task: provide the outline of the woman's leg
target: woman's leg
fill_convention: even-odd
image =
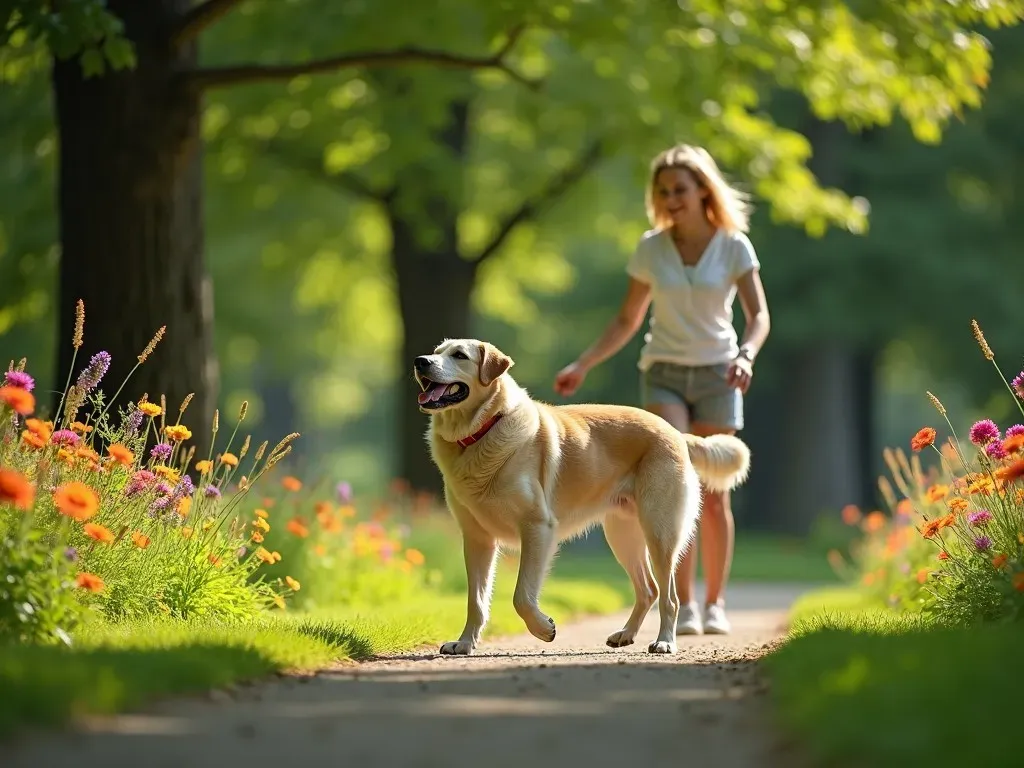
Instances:
[[[730,570],[734,548],[735,529],[729,492],[718,492],[710,493],[705,490],[703,494],[703,500],[700,537],[703,571],[706,584],[706,593],[705,604],[724,606],[724,595]],[[735,434],[735,430],[721,428],[696,422],[691,429],[694,434],[704,436],[715,434]]]

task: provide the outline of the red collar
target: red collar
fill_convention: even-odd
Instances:
[[[498,413],[485,422],[479,430],[473,434],[465,438],[456,441],[461,447],[466,448],[482,439],[491,428],[502,418],[503,414]]]

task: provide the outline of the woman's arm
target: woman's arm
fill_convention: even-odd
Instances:
[[[614,355],[624,347],[640,328],[651,301],[651,293],[649,285],[630,276],[626,294],[617,313],[609,323],[603,333],[594,344],[582,353],[577,360],[578,364],[588,371]]]
[[[758,269],[746,271],[737,281],[738,293],[746,321],[742,342],[740,346],[740,353],[752,362],[765,342],[770,330],[770,318],[763,286]]]

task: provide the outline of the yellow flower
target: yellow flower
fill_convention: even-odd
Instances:
[[[181,534],[185,539],[190,539],[193,533],[193,528],[186,526],[181,528]]]
[[[274,556],[267,550],[263,547],[259,547],[255,552],[256,557],[265,563],[271,564],[275,562]]]
[[[132,532],[132,540],[135,546],[141,549],[144,549],[148,547],[150,543],[150,539],[151,538],[138,531]]]
[[[178,502],[177,511],[182,517],[188,517],[192,504],[192,499],[189,497],[184,497]]]
[[[160,415],[163,411],[159,404],[149,402],[145,402],[138,406],[144,415],[152,418]]]
[[[195,463],[195,467],[196,471],[204,474],[210,471],[213,467],[213,463],[209,460],[201,460]]]
[[[258,518],[252,522],[252,526],[257,529],[265,533],[270,531],[270,525],[262,518]]]
[[[286,605],[284,600],[282,597],[275,595],[273,601],[276,607],[282,610],[286,610]]]
[[[160,465],[153,468],[153,472],[167,480],[169,483],[173,484],[177,483],[180,478],[180,474],[179,471],[164,465]]]
[[[165,427],[164,431],[168,439],[177,442],[186,441],[192,437],[191,431],[184,425],[170,425]]]
[[[285,579],[286,584],[294,591],[299,591],[301,588],[300,582],[299,582],[290,576],[286,576]]]
[[[254,513],[258,518],[267,519],[269,516],[266,510],[262,509],[256,509]]]
[[[425,561],[425,557],[422,552],[416,549],[410,548],[405,551],[405,557],[408,562],[413,565],[423,565]]]
[[[274,562],[279,562],[282,558],[281,554],[277,551],[273,551],[271,554],[273,558]]]
[[[263,543],[264,539],[263,535],[257,531],[253,531],[251,535],[251,540],[257,543]]]
[[[224,453],[220,458],[220,462],[225,465],[232,467],[236,467],[239,462],[238,457],[231,453]]]
[[[93,427],[78,421],[74,421],[71,426],[72,431],[84,435],[89,432],[93,431]]]

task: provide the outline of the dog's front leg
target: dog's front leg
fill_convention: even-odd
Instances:
[[[513,604],[517,613],[524,621],[531,634],[547,643],[553,641],[557,632],[554,620],[541,611],[538,604],[540,592],[558,543],[555,522],[549,515],[542,519],[526,521],[520,526],[521,547],[518,577],[513,599]]]
[[[488,619],[497,550],[496,542],[483,536],[470,534],[463,531],[464,556],[467,576],[467,614],[466,623],[458,641],[446,642],[440,647],[440,653],[447,655],[470,655],[480,641],[481,633]]]

